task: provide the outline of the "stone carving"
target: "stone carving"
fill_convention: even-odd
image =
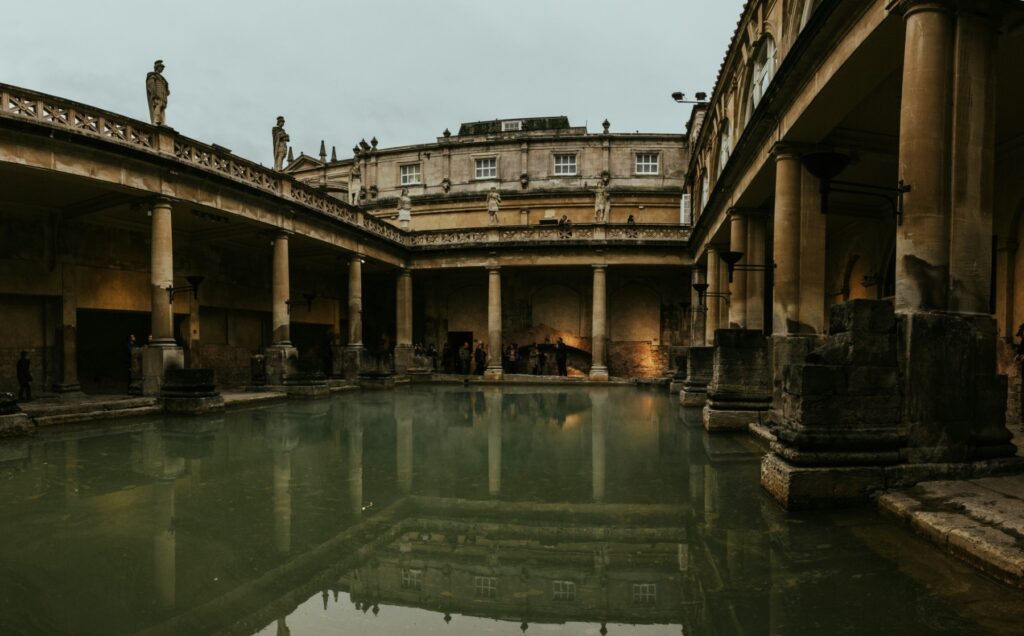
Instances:
[[[603,182],[598,182],[595,191],[595,223],[605,223],[610,218],[611,204],[610,197],[606,188]]]
[[[408,192],[408,188],[403,187],[398,200],[397,208],[399,224],[402,229],[408,230],[411,222],[411,214],[412,202]]]
[[[350,203],[353,205],[358,205],[361,197],[363,197],[361,181],[361,168],[359,159],[355,156],[351,169],[349,183],[349,191]]]
[[[451,187],[451,180],[447,177],[443,177],[441,184],[442,190],[446,193],[448,193]]]
[[[491,188],[487,196],[487,209],[489,216],[489,221],[491,225],[497,225],[499,222],[498,214],[500,210],[501,196],[496,187],[491,187]]]
[[[276,124],[272,129],[273,148],[274,158],[274,169],[280,172],[283,168],[284,161],[288,153],[288,143],[290,139],[284,128],[285,120],[283,116],[277,116]]]
[[[163,76],[162,72],[165,68],[162,60],[156,60],[154,64],[154,71],[148,73],[146,79],[147,101],[149,108],[151,123],[155,125],[165,125],[165,114],[169,93],[169,84]]]

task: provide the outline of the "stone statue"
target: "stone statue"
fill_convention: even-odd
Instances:
[[[147,100],[149,108],[151,123],[155,125],[165,125],[165,114],[169,93],[169,84],[163,76],[162,72],[165,68],[162,60],[156,60],[154,64],[154,71],[148,73],[146,80]]]
[[[610,217],[611,206],[610,197],[606,187],[602,182],[598,182],[595,191],[595,223],[605,223]]]
[[[355,157],[351,168],[348,189],[351,205],[358,205],[361,197],[361,170],[359,157]]]
[[[284,128],[285,120],[283,116],[277,116],[277,125],[272,128],[272,133],[274,160],[274,169],[280,172],[283,168],[284,162],[289,150],[288,145],[290,138]]]
[[[408,192],[408,188],[403,187],[400,194],[397,207],[399,224],[402,229],[408,229],[411,221],[411,212],[412,202]]]
[[[487,208],[489,215],[490,224],[495,225],[499,223],[498,214],[501,202],[501,196],[495,187],[492,186],[487,196]]]

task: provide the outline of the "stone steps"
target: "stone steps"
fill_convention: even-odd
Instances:
[[[1006,583],[1024,589],[1024,474],[966,480],[922,482],[911,488],[883,493],[878,500],[881,511],[907,524],[916,532],[948,552]]]

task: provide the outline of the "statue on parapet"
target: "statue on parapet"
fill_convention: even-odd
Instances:
[[[348,191],[350,199],[349,202],[353,205],[359,205],[362,192],[361,175],[360,160],[358,155],[354,157],[350,173]]]
[[[277,116],[276,124],[272,129],[272,134],[274,158],[274,170],[279,171],[283,169],[285,159],[288,153],[288,143],[290,139],[284,128],[285,120],[283,116]]]
[[[610,217],[611,205],[610,196],[604,183],[599,181],[595,189],[595,223],[605,223]]]
[[[411,214],[412,202],[407,188],[403,187],[400,195],[398,199],[397,209],[399,224],[402,229],[408,230],[411,222]]]
[[[491,225],[497,225],[499,222],[498,214],[500,210],[501,196],[496,187],[492,187],[487,195],[487,210],[489,214],[489,221]]]
[[[154,70],[148,73],[146,79],[147,101],[149,108],[151,123],[160,126],[165,125],[165,114],[169,93],[169,85],[162,73],[165,67],[162,60],[155,60],[154,65]]]

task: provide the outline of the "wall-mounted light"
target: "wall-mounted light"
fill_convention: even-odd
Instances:
[[[706,298],[719,298],[723,300],[728,304],[730,295],[729,293],[706,292],[710,285],[707,283],[693,283],[692,286],[694,290],[698,292],[698,305],[702,308],[706,308]]]
[[[175,293],[180,292],[192,291],[194,299],[198,300],[198,291],[200,284],[205,280],[203,276],[195,275],[185,277],[189,283],[189,286],[177,287],[170,285],[165,288],[169,296],[169,304],[173,304],[174,297]]]
[[[729,282],[733,283],[733,275],[734,271],[764,271],[768,268],[764,265],[737,264],[743,257],[745,253],[737,251],[719,251],[718,255],[727,265],[729,278]]]
[[[707,104],[707,93],[703,92],[698,92],[695,94],[696,100],[687,100],[685,94],[685,93],[677,91],[671,94],[672,99],[678,103],[695,104]]]
[[[802,155],[801,160],[808,171],[820,181],[821,205],[821,214],[829,214],[829,193],[836,192],[883,199],[890,205],[898,225],[902,225],[903,215],[903,195],[912,189],[900,179],[895,187],[836,180],[835,178],[849,165],[851,158],[848,154],[831,151],[814,151]]]

